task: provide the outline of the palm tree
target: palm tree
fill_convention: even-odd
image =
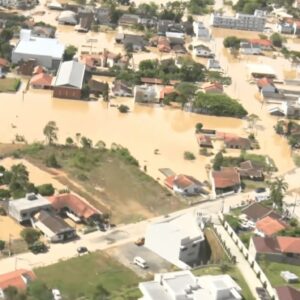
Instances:
[[[270,183],[270,188],[271,194],[270,192],[270,197],[274,205],[275,205],[281,210],[282,210],[284,194],[284,192],[286,192],[288,188],[288,183],[283,180],[285,179],[277,177],[276,176],[275,180]]]

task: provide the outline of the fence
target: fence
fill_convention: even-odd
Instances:
[[[257,277],[260,281],[269,294],[274,300],[278,300],[278,297],[276,291],[275,291],[267,277],[259,265],[253,257],[240,239],[239,237],[231,227],[224,219],[224,215],[220,213],[219,216],[221,223],[232,239],[237,246],[240,251],[243,255],[248,263],[255,273]]]

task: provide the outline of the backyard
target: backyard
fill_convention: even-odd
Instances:
[[[58,288],[61,292],[65,300],[86,299],[90,299],[98,284],[100,285],[105,289],[111,293],[111,299],[115,300],[138,299],[141,295],[138,289],[138,285],[140,278],[132,271],[128,269],[107,255],[100,252],[97,252],[85,255],[57,263],[47,267],[39,268],[34,270],[39,279],[45,282],[49,288]]]
[[[280,272],[283,271],[289,271],[295,274],[300,278],[300,266],[289,264],[265,261],[261,261],[260,264],[266,275],[270,281],[273,287],[275,287],[287,284],[285,280],[280,276]],[[291,284],[291,286],[292,286],[299,289],[300,287],[300,282]]]
[[[243,299],[248,300],[255,300],[255,299],[252,295],[250,290],[243,276],[237,268],[233,265],[223,265],[219,266],[210,266],[197,269],[196,268],[193,272],[196,276],[211,275],[216,275],[227,274],[231,276],[237,283],[241,288],[242,290]]]
[[[110,214],[112,222],[117,223],[129,223],[152,217],[158,215],[165,214],[183,208],[184,204],[169,191],[140,169],[138,163],[130,154],[127,149],[122,148],[119,146],[115,149],[80,148],[73,146],[53,146],[29,145],[18,151],[15,155],[23,157],[39,167],[53,174],[55,178],[70,189],[84,197],[93,205],[102,211]],[[49,167],[49,161],[46,160],[51,157],[55,156],[59,168],[53,168]]]
[[[0,93],[3,92],[16,92],[18,89],[20,85],[20,80],[15,78],[2,78],[4,79],[0,79]]]

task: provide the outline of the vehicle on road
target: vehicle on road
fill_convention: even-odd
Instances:
[[[81,254],[89,252],[88,251],[87,247],[81,246],[82,247],[78,247],[77,250],[78,254]]]
[[[138,238],[135,242],[135,245],[139,246],[143,246],[145,242],[145,238],[144,237],[140,237],[142,238]]]
[[[138,256],[136,256],[135,258],[134,256],[133,263],[135,264],[143,269],[149,268],[148,267],[147,262],[142,258]]]

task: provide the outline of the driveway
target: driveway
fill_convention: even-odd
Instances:
[[[150,274],[160,273],[167,272],[171,270],[173,265],[156,254],[143,246],[136,246],[133,242],[129,242],[120,246],[116,248],[111,248],[107,250],[107,253],[112,256],[121,263],[127,267],[133,270],[138,276],[145,277]],[[147,263],[149,267],[147,269],[143,269],[133,264],[133,260],[136,255],[144,259]]]

